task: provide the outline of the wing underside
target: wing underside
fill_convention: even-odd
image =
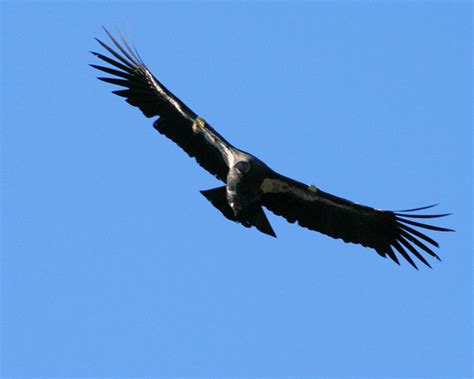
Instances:
[[[413,213],[428,208],[432,206],[402,211],[384,211],[358,204],[322,191],[313,186],[309,186],[282,176],[277,177],[265,179],[262,185],[263,196],[262,204],[275,214],[282,216],[290,223],[296,222],[303,227],[322,233],[334,238],[339,238],[348,243],[354,243],[375,249],[378,254],[384,257],[388,256],[399,265],[397,252],[416,269],[417,267],[412,257],[416,258],[427,266],[431,267],[423,255],[425,253],[439,260],[438,256],[430,246],[439,247],[438,243],[417,229],[439,231],[452,231],[449,229],[418,222],[412,219],[426,219],[447,216],[447,214],[424,215]]]

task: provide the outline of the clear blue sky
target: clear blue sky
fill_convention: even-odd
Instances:
[[[9,377],[93,376],[124,377],[394,377],[469,377],[472,371],[472,270],[471,5],[467,2],[322,2],[318,3],[114,2],[32,2],[8,1],[2,3],[2,243],[2,375]],[[92,37],[106,38],[100,26],[118,27],[135,43],[150,70],[184,101],[237,146],[254,153],[278,171],[354,201],[385,209],[404,209],[439,202],[438,212],[454,212],[438,224],[455,229],[457,233],[433,234],[440,243],[442,262],[432,261],[434,270],[398,266],[363,247],[343,243],[289,224],[274,215],[269,216],[279,238],[274,239],[225,220],[197,191],[221,185],[172,143],[157,133],[139,111],[110,93],[113,87],[95,79],[97,73],[87,65],[98,61],[87,51],[100,49]]]

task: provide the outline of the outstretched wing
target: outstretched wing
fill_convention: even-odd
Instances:
[[[418,268],[409,253],[431,268],[431,266],[420,252],[424,252],[439,260],[439,258],[427,244],[437,247],[439,243],[412,227],[437,231],[453,231],[448,229],[417,222],[409,219],[424,218],[434,218],[446,216],[448,214],[426,215],[419,215],[412,212],[432,207],[433,206],[395,212],[375,209],[340,198],[320,190],[280,175],[265,179],[262,184],[262,204],[272,212],[283,217],[290,223],[296,222],[303,227],[325,234],[334,238],[339,238],[348,243],[354,243],[375,249],[379,255],[384,257],[389,256],[394,262],[399,263],[395,250],[409,262],[413,267]]]
[[[99,44],[109,52],[112,58],[92,51],[95,56],[113,67],[95,65],[91,66],[112,76],[98,78],[103,81],[126,88],[112,92],[115,94],[125,98],[128,103],[139,108],[146,117],[161,116],[154,124],[155,129],[175,142],[190,156],[195,158],[200,165],[225,183],[229,167],[232,163],[233,157],[233,147],[209,125],[174,95],[151,74],[135,49],[130,48],[125,39],[120,35],[122,45],[105,29],[108,36],[118,51],[98,39]]]

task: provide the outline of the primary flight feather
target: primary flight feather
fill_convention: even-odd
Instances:
[[[449,231],[452,230],[413,220],[443,217],[449,214],[428,215],[413,213],[433,206],[401,211],[385,211],[358,204],[325,192],[311,185],[307,185],[277,173],[256,157],[233,146],[206,122],[169,91],[159,80],[154,77],[143,62],[135,48],[131,48],[120,34],[120,42],[104,29],[115,48],[97,39],[98,43],[111,55],[93,54],[110,66],[90,65],[95,68],[110,75],[98,79],[125,88],[112,93],[125,98],[128,103],[140,109],[146,117],[160,117],[152,124],[156,130],[173,141],[210,173],[223,182],[224,186],[201,192],[225,217],[246,227],[254,226],[261,232],[276,237],[274,232],[263,210],[262,206],[292,223],[296,222],[301,226],[347,242],[359,244],[374,249],[380,256],[389,257],[399,265],[397,253],[417,269],[413,256],[426,265],[431,267],[424,254],[440,259],[432,249],[439,246],[437,242],[418,230]]]

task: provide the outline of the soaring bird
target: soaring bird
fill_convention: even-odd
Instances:
[[[438,243],[417,229],[423,229],[446,232],[453,230],[413,220],[443,217],[450,214],[419,214],[415,212],[430,208],[434,205],[400,211],[387,211],[366,206],[332,195],[312,185],[308,185],[277,173],[255,156],[233,146],[205,121],[168,90],[148,69],[135,48],[131,48],[120,33],[118,41],[104,28],[113,45],[95,39],[110,55],[91,52],[110,66],[90,65],[96,69],[111,75],[111,77],[98,77],[102,81],[123,87],[113,93],[126,99],[129,104],[139,108],[146,117],[160,117],[152,124],[156,130],[173,141],[201,166],[226,185],[200,192],[228,219],[247,227],[256,227],[260,232],[277,237],[261,206],[282,217],[288,221],[348,243],[355,243],[373,249],[382,257],[389,257],[396,263],[400,265],[397,252],[417,270],[413,257],[431,268],[423,253],[440,260],[432,246],[439,247]]]

